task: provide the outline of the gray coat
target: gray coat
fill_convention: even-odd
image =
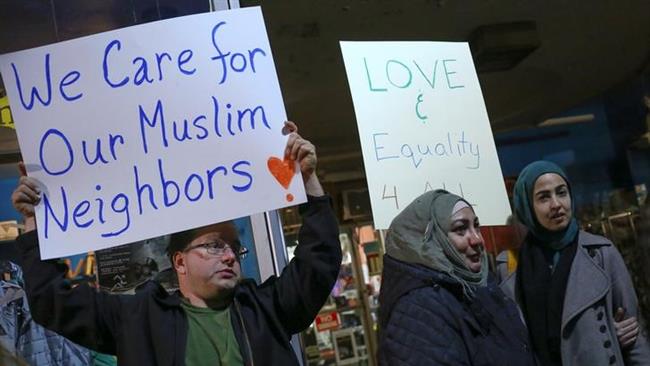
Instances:
[[[638,318],[644,330],[644,324],[638,311],[637,298],[628,272],[620,254],[610,240],[580,230],[577,250],[570,271],[563,308],[561,331],[561,355],[563,365],[589,366],[610,365],[637,365],[646,366],[650,365],[650,346],[647,335],[643,330],[634,345],[622,351],[618,343],[613,319],[615,311],[618,307],[626,308],[626,317],[633,316]],[[500,285],[505,294],[519,304],[519,296],[515,293],[516,271]]]

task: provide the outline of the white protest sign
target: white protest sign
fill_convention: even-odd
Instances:
[[[303,202],[306,198],[301,177],[294,164],[282,161],[286,139],[281,132],[286,115],[260,8],[246,8],[235,10],[182,17],[132,27],[0,56],[0,69],[9,96],[22,154],[30,175],[43,183],[42,200],[35,210],[42,258],[51,258],[105,248]]]
[[[473,205],[483,225],[503,225],[510,214],[510,209],[488,117],[469,48],[466,43],[434,42],[340,42],[357,120],[369,189],[375,227],[386,230],[394,217],[416,197],[429,190],[442,188],[462,196]]]

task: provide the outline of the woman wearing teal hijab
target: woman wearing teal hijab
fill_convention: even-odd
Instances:
[[[527,326],[533,348],[540,365],[650,365],[650,347],[643,334],[639,334],[636,319],[638,312],[637,299],[629,275],[620,255],[613,244],[605,238],[581,231],[574,215],[575,210],[569,181],[563,170],[555,164],[547,161],[537,161],[524,168],[515,184],[514,193],[514,204],[517,217],[529,230],[520,250],[517,271],[502,284],[503,291],[518,303]],[[622,312],[631,318],[617,323]]]

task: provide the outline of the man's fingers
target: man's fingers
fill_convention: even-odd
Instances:
[[[23,204],[36,205],[40,200],[40,196],[37,195],[32,192],[22,190],[18,190],[14,192],[13,201],[17,204]]]
[[[309,144],[310,143],[306,143],[301,146],[301,147],[298,152],[297,157],[297,161],[301,162],[304,159],[315,152],[314,151],[313,145]]]
[[[633,331],[637,329],[638,329],[638,324],[635,320],[633,323],[627,324],[619,329],[621,334],[625,334]]]
[[[636,327],[631,330],[623,335],[623,338],[632,339],[630,338],[635,338],[639,335],[639,331],[640,331],[639,327]]]
[[[16,189],[17,192],[21,192],[28,197],[33,201],[37,201],[40,200],[40,191],[37,186],[35,182],[27,177],[21,177],[19,186]]]
[[[26,176],[21,176],[19,180],[19,185],[21,186],[25,186],[37,193],[40,193],[40,189],[38,184],[36,180],[33,178]]]
[[[638,328],[633,331],[620,337],[619,338],[619,342],[624,346],[626,346],[632,344],[637,341],[636,340],[639,332]]]
[[[299,157],[299,153],[304,147],[307,142],[303,139],[302,138],[297,140],[294,144],[292,148],[291,154],[292,158],[296,161],[300,161]]]
[[[287,135],[291,133],[296,133],[298,132],[298,128],[296,124],[294,122],[290,121],[285,121],[282,129],[282,133],[283,135]]]
[[[308,141],[304,140],[306,141],[300,146],[300,148],[297,153],[297,161],[301,162],[305,159],[309,158],[310,155],[313,155],[315,158],[315,146]]]
[[[617,322],[619,328],[623,328],[627,327],[636,323],[636,318],[632,317],[623,320],[619,322]]]
[[[291,155],[292,150],[294,145],[299,137],[300,136],[295,133],[291,133],[288,138],[284,154],[286,159],[287,158],[292,158]]]

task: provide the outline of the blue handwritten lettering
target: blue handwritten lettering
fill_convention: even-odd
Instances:
[[[401,147],[401,152],[402,156],[406,158],[411,160],[415,168],[418,168],[421,162],[422,162],[422,158],[416,158],[410,145],[404,143]]]
[[[377,136],[385,136],[390,135],[387,133],[377,133],[373,134],[373,144],[376,157],[376,160],[379,161],[387,159],[392,159],[400,157],[396,155],[392,155],[380,157],[378,151],[386,148],[383,146],[378,146],[377,141]]]
[[[417,169],[427,158],[436,156],[442,158],[453,158],[458,159],[464,164],[466,169],[479,169],[480,165],[480,155],[479,144],[472,141],[466,138],[465,130],[458,133],[447,132],[446,137],[446,143],[433,141],[427,142],[408,142],[396,141],[390,138],[388,133],[377,133],[373,134],[373,139],[376,161],[400,158],[408,160],[410,165]],[[386,136],[385,142],[381,145],[378,140],[378,136]],[[384,150],[385,148],[386,152],[380,155],[379,150]],[[470,163],[466,163],[469,159]]]
[[[104,203],[102,199],[98,198],[94,199],[98,204],[98,218],[99,220],[102,224],[106,222],[104,218]],[[101,191],[101,185],[97,184],[95,188],[97,192]]]
[[[51,99],[52,91],[51,84],[50,61],[50,55],[48,52],[45,57],[45,79],[47,87],[46,97],[42,98],[38,90],[35,86],[31,89],[29,102],[26,103],[23,94],[20,78],[16,67],[14,63],[11,63],[12,68],[16,82],[16,86],[18,90],[22,106],[27,110],[31,110],[34,105],[35,99],[38,99],[43,106],[49,106]]]
[[[64,187],[60,187],[61,192],[63,207],[63,219],[59,220],[54,212],[51,204],[50,199],[47,193],[43,193],[44,215],[45,226],[44,229],[44,237],[49,238],[50,214],[54,221],[58,226],[62,232],[66,232],[68,225],[68,206],[66,194]]]
[[[82,141],[82,150],[85,160],[89,165],[93,165],[99,161],[103,162],[104,164],[108,164],[108,162],[103,156],[101,152],[101,141],[100,139],[96,139],[96,143],[95,156],[94,160],[91,161],[88,156],[87,149],[87,145],[85,140]]]
[[[154,195],[154,191],[151,185],[146,183],[142,184],[141,185],[139,176],[138,169],[136,165],[133,166],[135,186],[137,197],[139,213],[141,215],[143,214],[143,210],[142,195],[145,190],[147,190],[149,194],[148,197],[150,203],[154,210],[158,210],[158,207],[155,202]]]
[[[191,60],[193,56],[193,51],[188,49],[187,49],[183,51],[178,55],[177,62],[178,68],[183,74],[190,75],[194,74],[196,72],[196,68],[189,69],[185,69],[183,66]],[[162,80],[162,74],[160,74],[160,80]],[[160,65],[159,68],[160,70]]]
[[[123,193],[120,193],[115,196],[111,202],[111,209],[116,213],[124,213],[125,217],[125,222],[124,226],[120,229],[116,231],[101,234],[102,237],[111,237],[118,236],[127,230],[130,226],[129,200],[127,195]]]
[[[192,173],[186,181],[184,187],[184,193],[188,200],[192,202],[199,200],[203,194],[205,188],[204,185],[202,178],[197,174],[196,173]],[[196,181],[199,187],[199,190],[195,197],[190,196],[190,186],[192,182],[192,181]]]
[[[137,165],[133,165],[134,185],[129,188],[127,192],[118,192],[110,198],[102,196],[103,190],[101,184],[95,184],[96,197],[73,200],[64,187],[60,187],[60,194],[54,201],[48,192],[44,194],[45,216],[44,228],[46,237],[51,237],[54,230],[64,233],[71,228],[82,229],[101,225],[101,230],[98,235],[104,238],[120,236],[132,226],[132,213],[143,215],[147,204],[154,210],[163,209],[174,206],[182,202],[196,202],[207,198],[214,199],[218,188],[241,192],[249,191],[255,181],[251,171],[252,163],[246,160],[235,161],[227,167],[223,165],[218,165],[201,173],[190,172],[181,179],[166,176],[163,158],[157,158],[157,178],[152,176],[154,185],[143,182],[141,171]],[[217,182],[217,176],[222,177],[233,176],[228,184]],[[129,204],[134,193],[137,201],[137,210]],[[160,206],[156,202],[163,202]]]
[[[76,226],[82,228],[88,227],[92,224],[94,220],[90,219],[84,222],[80,222],[79,219],[83,217],[86,213],[87,214],[91,206],[89,201],[83,200],[74,208],[73,213],[73,220]]]
[[[249,190],[253,182],[253,176],[248,172],[239,169],[240,166],[244,165],[250,167],[251,163],[247,161],[241,160],[243,161],[239,161],[232,166],[232,170],[234,174],[241,176],[246,177],[248,182],[243,185],[232,185],[233,189],[238,192],[243,192]]]
[[[476,157],[476,161],[475,165],[466,167],[469,169],[478,169],[480,166],[480,157],[479,146],[478,144],[474,145],[476,151],[474,151],[473,146],[471,143],[469,146],[470,153],[474,156]]]
[[[117,160],[116,152],[116,148],[115,147],[117,142],[119,142],[123,146],[125,142],[123,136],[118,134],[116,135],[109,134],[109,145],[111,154],[114,160]]]
[[[240,132],[244,131],[242,127],[242,121],[248,114],[251,129],[254,130],[255,128],[255,117],[258,111],[261,111],[261,116],[262,122],[269,131],[271,128],[267,120],[264,108],[260,105],[253,109],[247,108],[237,111],[238,115],[238,128]]]
[[[214,26],[211,33],[211,40],[214,48],[217,54],[216,56],[211,57],[211,60],[220,62],[221,78],[219,84],[226,82],[228,75],[228,67],[238,73],[244,72],[249,66],[253,73],[256,73],[255,62],[255,55],[260,54],[266,57],[266,53],[260,48],[256,48],[248,50],[248,57],[241,53],[223,52],[217,43],[217,31],[223,26],[227,24],[225,21],[221,21]],[[229,62],[226,60],[230,56]]]
[[[173,180],[166,180],[164,176],[163,170],[162,159],[157,159],[158,165],[159,174],[161,186],[163,187],[163,204],[167,207],[172,206],[179,202],[180,196],[180,189],[178,184]],[[172,193],[176,196],[170,200],[170,196],[168,188],[172,187]]]
[[[192,138],[189,134],[189,129],[188,120],[184,118],[182,125],[182,131],[180,136],[178,130],[181,129],[177,126],[180,124],[176,121],[172,121],[173,128],[173,135],[176,140],[180,142],[184,141],[185,140],[192,140]]]
[[[230,51],[224,54],[221,50],[217,44],[216,37],[216,33],[218,29],[227,23],[225,21],[221,21],[213,27],[212,32],[212,43],[215,49],[218,54],[217,56],[211,57],[211,60],[218,60],[221,62],[222,76],[221,81],[220,79],[219,84],[223,84],[227,77],[227,71],[226,62],[225,58],[230,55]]]
[[[209,133],[207,129],[200,124],[199,125],[199,121],[205,121],[207,120],[206,116],[202,115],[196,117],[193,121],[193,126],[201,130],[202,134],[197,134],[196,136],[198,140],[202,140],[208,137]]]
[[[172,61],[172,57],[168,53],[164,52],[160,53],[155,53],[157,69],[158,73],[158,80],[161,81],[163,80],[162,63],[165,58],[169,60],[170,61]],[[183,71],[180,65],[180,58],[181,60],[180,53],[178,58],[179,66],[179,71],[180,69],[182,73]],[[186,50],[182,52],[189,51],[190,50]]]
[[[140,57],[133,58],[132,64],[136,66],[139,64],[135,73],[133,81],[136,86],[138,86],[146,82],[150,84],[155,80],[149,77],[148,72],[148,66],[147,62],[144,58]],[[162,73],[160,77],[162,81]]]
[[[153,119],[150,119],[146,114],[141,104],[139,107],[140,131],[141,132],[142,146],[145,154],[148,154],[148,147],[145,129],[145,124],[151,127],[155,127],[157,122],[159,121],[161,126],[161,135],[163,146],[167,147],[168,143],[166,134],[166,130],[164,127],[164,121],[163,108],[162,101],[159,99],[156,104]]]
[[[128,83],[130,77],[125,76],[122,80],[116,83],[112,82],[109,78],[109,70],[108,57],[110,52],[112,48],[116,47],[118,51],[121,49],[121,42],[118,40],[113,40],[107,45],[104,52],[103,63],[103,73],[104,79],[108,85],[114,88],[118,88],[123,86]]]
[[[223,176],[227,176],[228,172],[227,168],[223,166],[218,166],[210,170],[207,170],[206,172],[208,179],[208,194],[210,199],[214,199],[214,186],[213,179],[215,175],[219,172],[223,173]]]
[[[72,168],[74,161],[74,156],[72,147],[69,141],[63,133],[56,129],[52,128],[48,129],[41,139],[39,146],[39,155],[40,163],[44,170],[49,174],[54,176],[61,175],[66,173]],[[53,170],[46,164],[45,157],[46,155],[53,156],[45,153],[45,144],[50,136],[58,136],[63,143],[68,154],[68,162],[66,166],[62,169],[57,171]],[[57,161],[61,161],[61,159],[57,159]]]
[[[213,96],[212,95],[213,107],[214,122],[213,124],[215,133],[218,137],[222,137],[219,127],[219,103],[217,98]]]
[[[72,71],[67,74],[64,77],[61,81],[59,85],[59,89],[62,97],[67,101],[73,101],[78,99],[82,97],[84,93],[79,93],[73,96],[68,96],[63,88],[73,84],[80,78],[81,74],[77,71]]]

